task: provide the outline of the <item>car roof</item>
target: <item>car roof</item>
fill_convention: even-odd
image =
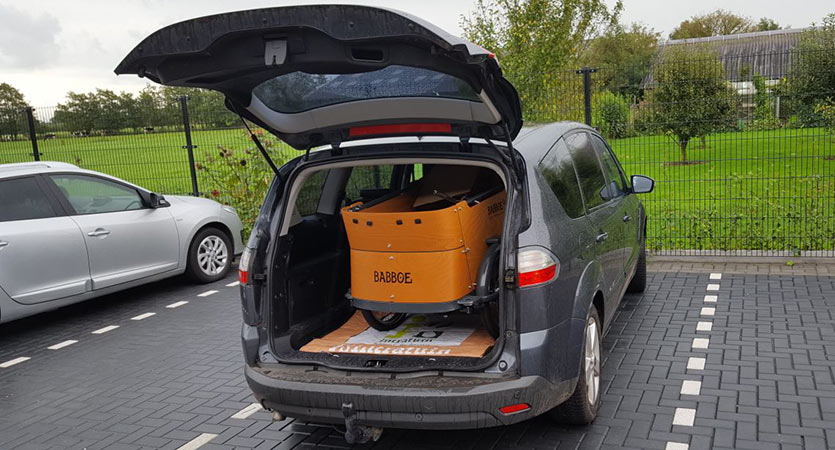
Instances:
[[[16,163],[4,164],[0,164],[0,178],[5,178],[15,176],[41,173],[61,170],[79,171],[83,170],[77,166],[69,163],[45,161],[39,161],[35,162]]]
[[[515,149],[519,151],[526,160],[535,161],[539,161],[553,145],[558,140],[564,135],[572,130],[583,129],[591,131],[595,131],[593,128],[579,122],[565,121],[532,126],[523,128],[513,143]]]

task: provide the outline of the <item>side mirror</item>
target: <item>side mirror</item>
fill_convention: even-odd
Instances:
[[[638,194],[649,193],[653,191],[655,182],[652,178],[646,176],[640,175],[633,175],[631,178],[632,188],[632,192]]]
[[[149,194],[149,206],[154,209],[166,207],[169,207],[170,205],[161,194],[153,193],[153,192]]]

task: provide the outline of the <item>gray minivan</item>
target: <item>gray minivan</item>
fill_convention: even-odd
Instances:
[[[646,214],[636,194],[650,192],[655,182],[644,176],[627,177],[606,141],[592,127],[566,122],[523,129],[519,97],[491,53],[408,14],[387,9],[350,5],[319,5],[261,9],[208,16],[171,25],[152,34],[131,51],[116,69],[117,74],[135,74],[163,84],[213,89],[226,95],[228,108],[304,153],[275,170],[273,181],[240,262],[245,376],[257,400],[276,416],[344,425],[349,443],[377,439],[383,427],[442,429],[484,427],[515,423],[549,411],[565,422],[583,424],[594,420],[600,403],[601,338],[626,291],[643,292],[646,281]],[[502,233],[478,244],[487,246],[468,295],[446,304],[445,310],[407,311],[392,300],[374,311],[381,322],[412,313],[426,313],[421,326],[436,330],[432,337],[454,329],[487,342],[481,354],[473,355],[359,345],[312,352],[311,345],[342,333],[350,341],[358,336],[346,328],[363,304],[352,297],[352,251],[340,212],[351,205],[379,203],[427,183],[438,169],[476,173],[477,184],[504,192]],[[478,204],[478,197],[452,196],[428,186],[438,204]],[[441,276],[424,287],[428,299],[448,281]],[[391,340],[415,330],[402,325],[384,338]],[[414,342],[425,344],[426,328]],[[254,144],[269,158],[253,133]]]

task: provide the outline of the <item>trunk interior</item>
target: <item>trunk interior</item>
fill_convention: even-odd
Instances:
[[[357,161],[350,167],[322,168],[297,178],[295,209],[286,232],[279,240],[274,256],[274,300],[271,305],[273,351],[281,362],[317,364],[343,369],[405,371],[428,370],[478,370],[487,366],[500,351],[502,342],[494,337],[499,327],[498,293],[489,306],[437,312],[419,308],[405,313],[405,323],[388,331],[379,331],[369,326],[361,311],[351,303],[360,289],[359,254],[380,262],[363,293],[376,306],[399,302],[392,289],[404,288],[420,295],[419,302],[432,304],[453,280],[467,279],[469,284],[456,284],[457,290],[475,294],[475,272],[489,242],[497,248],[505,213],[505,176],[496,164],[448,163],[373,164]],[[433,246],[439,229],[398,227],[404,222],[421,224],[420,214],[445,214],[449,211],[477,208],[489,196],[495,204],[490,206],[491,219],[499,221],[498,236],[485,243],[483,236],[496,230],[473,232],[484,221],[480,216],[472,220],[477,225],[458,224],[456,215],[448,224],[447,231],[465,235],[458,247],[442,252],[425,251],[421,252],[397,251],[404,246]],[[401,265],[409,268],[418,253],[424,257],[456,260],[447,266],[433,262],[424,268],[431,277],[413,274],[411,269],[387,270],[384,266],[396,257]],[[366,239],[365,245],[382,245],[385,251],[359,252],[360,238]],[[385,220],[395,224],[390,229],[401,234],[387,244]],[[361,222],[346,213],[349,209],[368,211]],[[411,239],[414,229],[425,230],[424,241]],[[489,287],[490,292],[498,292],[498,274],[496,270],[496,282]],[[383,234],[370,238],[363,234],[372,230]],[[373,215],[377,210],[398,216]],[[450,278],[449,272],[459,271],[459,278]],[[437,221],[424,219],[422,224],[431,225]],[[355,277],[352,287],[352,257]],[[491,256],[498,262],[498,251]],[[408,301],[403,308],[413,308]],[[409,285],[392,286],[397,282]]]

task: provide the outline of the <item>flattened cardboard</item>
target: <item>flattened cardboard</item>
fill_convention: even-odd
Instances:
[[[320,353],[318,352],[381,355],[463,357],[482,357],[494,344],[494,339],[483,329],[470,326],[427,326],[425,316],[412,316],[396,329],[385,332],[380,332],[369,327],[358,310],[343,326],[321,338],[315,339],[301,348],[303,352]]]
[[[413,207],[417,208],[424,205],[436,202],[449,197],[456,198],[471,191],[475,183],[481,168],[473,166],[438,165],[432,168],[422,181],[421,189],[413,203]],[[435,195],[436,191],[447,197]]]

